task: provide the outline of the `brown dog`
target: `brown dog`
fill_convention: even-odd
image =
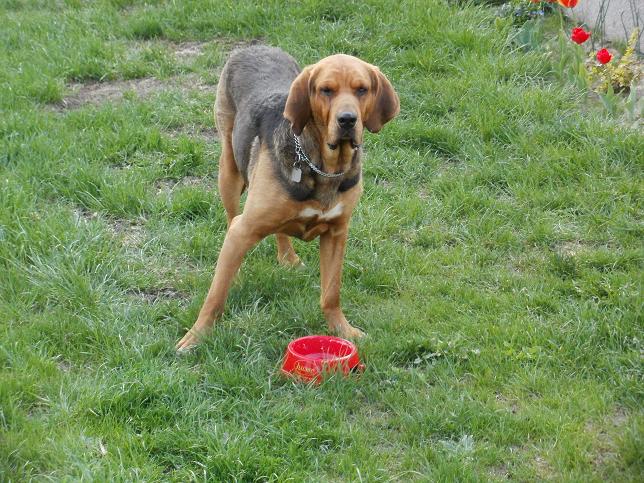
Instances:
[[[218,183],[223,204],[227,213],[228,229],[218,260],[212,284],[195,324],[176,345],[177,350],[185,350],[198,343],[198,338],[210,330],[216,318],[222,314],[230,285],[247,251],[269,234],[276,234],[278,262],[288,265],[300,265],[289,235],[308,241],[320,236],[321,307],[331,331],[348,338],[362,336],[362,332],[349,324],[340,306],[341,275],[350,218],[362,192],[361,167],[361,148],[364,128],[376,133],[399,112],[399,99],[386,77],[374,66],[348,55],[332,55],[301,71],[293,58],[279,49],[256,45],[233,53],[222,70],[215,103],[216,120],[222,142]],[[247,187],[248,194],[242,215],[238,214],[240,197]]]

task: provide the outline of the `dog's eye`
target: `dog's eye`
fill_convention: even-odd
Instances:
[[[333,94],[333,90],[331,88],[327,87],[322,87],[320,90],[321,93],[326,96],[330,96]]]
[[[358,96],[362,96],[368,92],[368,89],[365,87],[361,87],[357,89],[357,94]]]

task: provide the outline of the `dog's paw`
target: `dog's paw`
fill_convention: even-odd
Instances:
[[[349,325],[337,331],[338,335],[346,339],[360,339],[365,337],[367,333],[365,333],[359,329]]]
[[[278,263],[283,266],[290,268],[300,269],[305,267],[304,263],[301,260],[296,254],[292,253],[285,257],[278,257]]]
[[[193,328],[185,334],[183,338],[178,341],[175,347],[177,354],[184,354],[195,348],[200,342],[200,336],[206,335],[203,331],[199,331]]]

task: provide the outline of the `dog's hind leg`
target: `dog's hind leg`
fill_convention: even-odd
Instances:
[[[223,83],[220,83],[217,94],[217,99],[215,105],[215,118],[221,139],[221,154],[219,163],[218,184],[219,191],[224,207],[226,211],[228,227],[230,227],[233,218],[239,214],[239,210],[240,198],[245,188],[245,181],[236,164],[233,149],[232,137],[235,115],[235,111],[231,104],[223,87]]]
[[[240,198],[245,188],[245,182],[235,163],[232,150],[232,144],[229,139],[227,142],[222,139],[222,151],[220,159],[218,179],[218,186],[223,205],[226,211],[228,227],[230,227],[233,218],[239,214],[240,202]]]
[[[274,236],[276,237],[277,251],[278,262],[283,265],[296,267],[303,265],[303,264],[298,256],[295,252],[291,239],[288,235],[278,233]]]

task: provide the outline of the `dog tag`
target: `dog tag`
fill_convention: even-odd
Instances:
[[[301,169],[297,167],[293,167],[291,174],[291,181],[296,182],[294,183],[299,183],[301,179],[302,171]]]

